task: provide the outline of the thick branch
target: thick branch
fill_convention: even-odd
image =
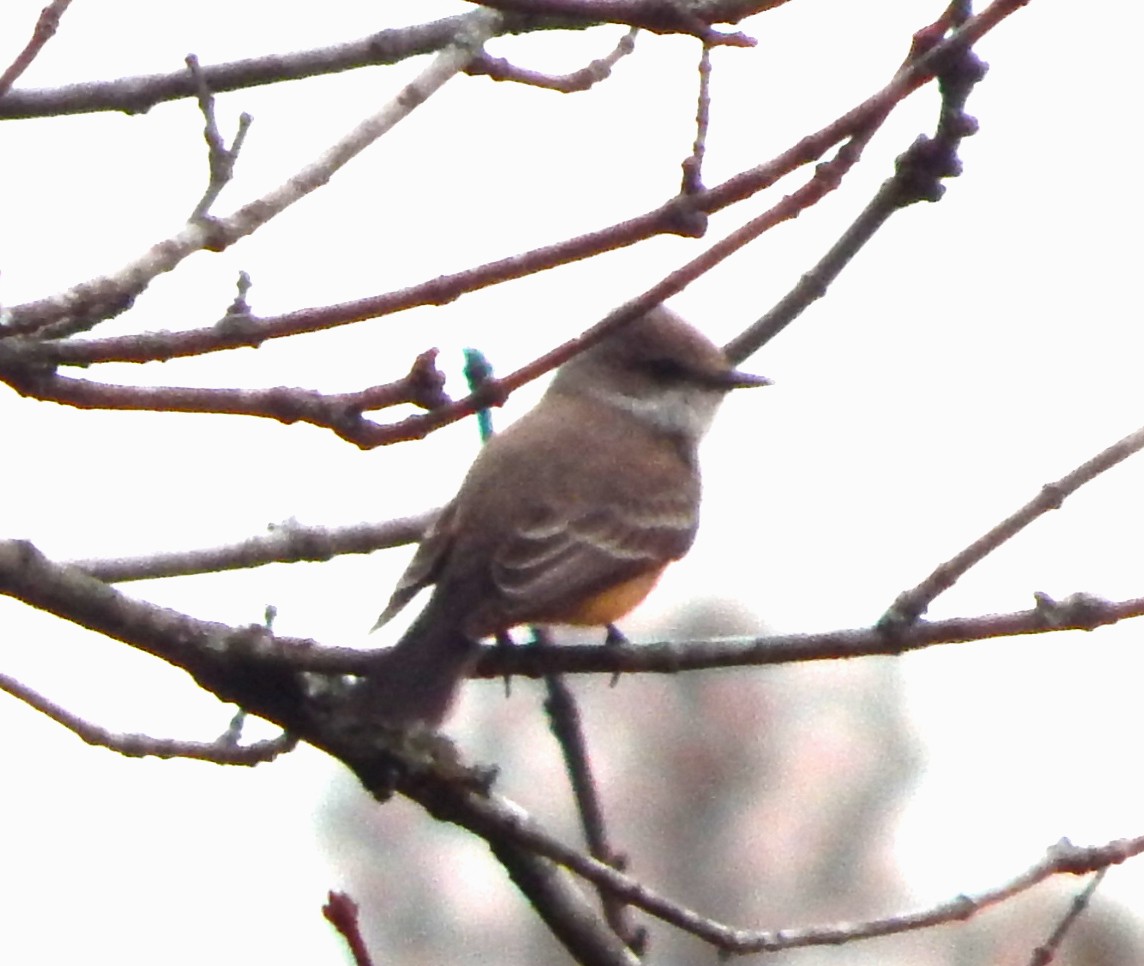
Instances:
[[[615,23],[643,29],[662,34],[688,34],[699,38],[709,45],[751,46],[756,42],[740,33],[726,34],[711,29],[711,23],[735,22],[780,5],[787,0],[729,0],[710,0],[704,3],[683,3],[676,0],[480,0],[482,5],[510,13],[532,16],[577,18],[589,23]]]
[[[345,71],[369,66],[394,64],[414,56],[438,52],[452,44],[471,21],[472,14],[463,14],[424,24],[384,30],[361,39],[327,47],[284,54],[273,54],[203,67],[201,72],[209,89],[217,93]],[[196,83],[184,70],[169,73],[126,77],[108,81],[94,81],[47,89],[14,90],[0,99],[0,119],[24,118],[104,111],[142,113],[159,103],[197,96]],[[496,33],[507,32],[509,28],[503,25],[496,28]]]

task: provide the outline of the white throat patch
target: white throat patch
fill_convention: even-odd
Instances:
[[[629,395],[607,389],[596,389],[591,393],[602,402],[631,414],[642,422],[670,432],[683,435],[698,442],[708,430],[722,401],[724,392],[692,385],[658,389],[654,395]]]

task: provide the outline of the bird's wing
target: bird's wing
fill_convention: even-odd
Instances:
[[[384,625],[406,606],[422,589],[436,582],[441,566],[445,559],[453,538],[453,525],[455,517],[455,504],[449,503],[428,527],[412,559],[396,585],[386,606],[374,626],[373,631]]]
[[[507,617],[536,623],[571,621],[568,611],[604,590],[652,571],[684,555],[693,541],[698,523],[697,500],[690,492],[644,500],[634,506],[597,508],[580,507],[571,515],[548,506],[537,506],[502,544],[493,558],[492,579]]]

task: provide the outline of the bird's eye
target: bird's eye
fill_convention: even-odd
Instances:
[[[677,360],[669,358],[653,358],[648,360],[645,365],[645,370],[653,379],[663,382],[677,382],[683,380],[687,373],[685,367]]]

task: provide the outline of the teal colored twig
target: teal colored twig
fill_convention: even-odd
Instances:
[[[483,353],[473,348],[465,348],[463,352],[465,360],[464,373],[470,392],[475,391],[493,378],[493,368]],[[482,443],[486,442],[493,434],[492,415],[488,407],[477,411],[478,427]]]

